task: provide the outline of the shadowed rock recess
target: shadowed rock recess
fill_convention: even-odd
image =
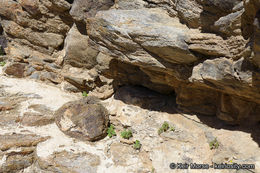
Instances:
[[[175,92],[178,109],[184,111],[198,114],[215,115],[220,119],[232,124],[238,124],[244,122],[260,122],[260,2],[256,0],[184,0],[180,1],[170,0],[76,0],[72,1],[58,0],[0,0],[0,30],[1,34],[0,39],[1,51],[6,53],[8,61],[4,70],[6,74],[21,78],[26,77],[51,83],[61,86],[64,90],[75,92],[85,91],[102,99],[108,98],[122,85],[139,85],[164,94],[169,94]]]

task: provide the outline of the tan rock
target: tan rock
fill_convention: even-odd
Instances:
[[[40,12],[39,7],[39,0],[20,0],[18,1],[20,5],[21,3],[21,6],[27,10],[30,14],[35,15],[39,13]]]
[[[53,111],[52,111],[47,107],[45,105],[35,104],[34,105],[30,105],[28,108],[30,111],[23,113],[22,117],[19,117],[19,119],[17,121],[21,123],[22,125],[29,126],[42,126],[53,123],[55,120],[53,115]]]
[[[35,32],[29,29],[25,28],[22,27],[15,23],[11,21],[2,21],[4,29],[7,33],[12,35],[18,38],[27,39],[33,44],[34,44],[45,47],[51,46],[50,47],[56,48],[62,44],[63,42],[63,37],[64,36],[53,33],[43,33]]]
[[[24,77],[24,73],[26,65],[25,64],[17,63],[13,63],[6,66],[8,67],[5,67],[5,70],[4,70],[6,74],[14,76],[20,78]]]
[[[2,16],[6,16],[9,19],[16,20],[16,16],[15,15],[16,11],[22,10],[22,9],[21,5],[14,1],[10,0],[1,0],[0,3],[0,13]]]
[[[49,138],[45,137],[41,137],[36,135],[32,135],[14,134],[10,134],[8,135],[0,135],[0,139],[1,143],[0,149],[3,151],[5,151],[11,148],[16,147],[31,147],[35,146],[39,143],[44,141]]]
[[[56,152],[54,153],[46,159],[47,158],[38,158],[38,168],[36,168],[36,171],[50,171],[69,172],[82,173],[86,172],[93,173],[97,172],[97,169],[100,164],[100,160],[99,156],[86,152],[79,153],[75,153],[66,151],[62,151],[60,152]]]
[[[222,38],[213,34],[201,34],[199,35],[195,34],[197,35],[192,35],[187,41],[189,44],[189,49],[191,50],[207,56],[216,57],[222,56],[229,57],[231,56],[226,43],[225,42]]]

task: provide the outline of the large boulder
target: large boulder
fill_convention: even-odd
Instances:
[[[56,123],[62,132],[63,132],[71,137],[85,141],[95,141],[101,139],[107,135],[108,117],[108,113],[105,107],[98,103],[98,100],[94,97],[89,97],[76,101],[68,102],[55,112],[55,119]]]

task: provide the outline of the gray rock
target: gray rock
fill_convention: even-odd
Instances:
[[[20,116],[18,121],[23,125],[28,126],[42,126],[50,124],[54,122],[55,120],[54,121],[53,111],[50,110],[47,106],[38,104],[33,104],[35,105],[30,105],[28,108],[28,112],[24,112],[21,118]]]
[[[92,173],[96,173],[97,169],[100,164],[100,160],[99,156],[89,153],[85,152],[79,153],[75,153],[66,151],[62,151],[60,152],[56,152],[49,156],[48,159],[43,158],[39,157],[38,160],[38,168],[37,172],[45,171],[58,172],[65,172],[86,173],[84,172]]]
[[[28,67],[24,74],[25,76],[29,76],[34,72],[36,71],[35,68],[31,67]]]
[[[78,21],[82,21],[89,17],[94,17],[97,12],[98,11],[103,10],[107,10],[114,4],[113,0],[98,0],[92,1],[94,0],[89,1],[81,0],[74,0],[71,10],[70,9],[70,14],[74,19]]]
[[[115,7],[118,9],[130,10],[134,9],[138,9],[143,8],[148,5],[148,2],[146,2],[142,0],[122,0],[118,1],[115,1]]]
[[[213,34],[193,34],[195,35],[191,35],[189,39],[186,40],[189,45],[188,49],[189,48],[192,51],[196,52],[205,56],[216,57],[230,57],[230,51],[228,48],[228,46],[224,40],[220,37]]]
[[[233,8],[241,2],[241,0],[211,0],[207,1],[203,0],[198,0],[199,4],[201,4],[203,11],[200,15],[201,24],[203,29],[204,30],[208,32],[212,32],[215,30],[214,25],[215,22],[220,18],[229,14],[230,13],[232,13]]]
[[[64,76],[64,80],[67,82],[68,82],[77,88],[84,91],[89,91],[93,90],[95,86],[93,81],[89,80],[88,82],[87,80],[83,78],[79,78],[71,76],[66,76],[68,75]]]
[[[88,33],[92,39],[101,40],[106,47],[112,51],[118,50],[124,53],[121,58],[123,59],[128,57],[128,61],[135,61],[141,64],[157,66],[160,66],[160,61],[164,61],[172,63],[181,63],[185,64],[192,63],[198,59],[190,53],[185,40],[188,36],[185,30],[187,29],[181,25],[162,11],[158,9],[138,9],[136,10],[112,10],[99,12],[94,20],[88,20]],[[151,54],[156,55],[157,59],[148,55]]]
[[[200,16],[203,10],[203,7],[199,4],[198,4],[196,0],[184,0],[182,1],[176,1],[175,7],[178,12],[179,16],[180,16],[180,20],[187,24],[189,27],[196,28],[200,26],[201,25],[201,21],[200,21],[201,16]]]
[[[40,75],[40,80],[44,81],[48,81],[52,82],[56,84],[61,83],[61,80],[57,74],[52,72],[42,72]]]
[[[81,67],[89,69],[93,68],[97,63],[96,60],[97,54],[98,56],[98,51],[91,48],[88,44],[89,39],[88,36],[81,34],[78,30],[75,24],[73,26],[69,32],[65,40],[65,47],[64,45],[65,51],[65,59],[64,57],[65,64],[69,64],[76,67]]]
[[[61,86],[62,90],[70,92],[80,92],[80,90],[76,87],[68,82],[65,81],[61,83]]]
[[[34,79],[38,80],[40,77],[40,72],[33,72],[35,73],[31,74],[29,78],[32,79]]]
[[[217,31],[218,31],[226,36],[237,35],[241,35],[242,33],[240,27],[241,29],[241,24],[240,24],[242,13],[243,15],[244,10],[241,10],[236,12],[228,14],[227,16],[222,17],[217,21],[215,22],[214,26],[215,26]]]

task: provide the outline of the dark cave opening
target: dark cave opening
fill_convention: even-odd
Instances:
[[[148,88],[140,85],[121,85],[123,86],[118,86],[117,92],[116,92],[114,97],[115,99],[123,101],[124,103],[140,107],[147,110],[163,112],[172,113],[177,113],[176,95],[174,91],[168,94],[165,94],[159,93]]]
[[[75,0],[65,0],[69,3],[72,4],[74,1]]]

